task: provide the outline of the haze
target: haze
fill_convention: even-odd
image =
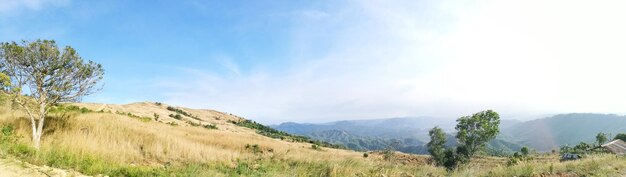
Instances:
[[[108,1],[104,3],[69,0],[0,0],[0,41],[54,39],[62,45],[71,44],[87,59],[102,63],[108,74],[101,92],[83,100],[89,102],[122,103],[145,101],[157,101],[194,108],[209,108],[232,113],[265,123],[277,123],[287,121],[308,122],[414,116],[457,117],[493,108],[507,118],[522,118],[534,115],[575,112],[624,113],[623,102],[626,98],[626,69],[626,32],[626,1],[473,1],[466,3],[451,1],[313,1],[304,3],[267,1],[161,1],[146,3],[135,1]]]

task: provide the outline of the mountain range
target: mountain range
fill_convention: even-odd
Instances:
[[[347,120],[316,124],[310,123],[300,123],[288,122],[272,126],[273,128],[293,134],[308,136],[315,139],[343,145],[351,149],[360,151],[385,149],[390,147],[403,152],[421,154],[427,153],[425,145],[429,140],[428,131],[435,126],[441,127],[448,135],[448,146],[454,146],[456,142],[453,135],[455,132],[454,127],[456,123],[455,119],[451,119],[431,117],[405,117],[403,118],[396,118],[365,120]],[[488,152],[498,154],[509,154],[525,146],[543,152],[550,151],[564,145],[574,145],[582,142],[593,143],[598,132],[608,133],[610,139],[619,132],[626,132],[626,116],[609,114],[572,113],[570,114],[561,114],[529,121],[507,120],[501,120],[499,135],[487,145]]]

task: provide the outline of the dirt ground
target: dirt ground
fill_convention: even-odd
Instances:
[[[45,166],[37,166],[30,164],[11,159],[5,158],[0,158],[0,177],[85,177],[79,173],[75,172],[58,169]]]

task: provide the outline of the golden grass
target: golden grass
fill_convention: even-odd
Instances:
[[[181,126],[173,126],[160,122],[151,121],[145,122],[127,116],[110,113],[77,113],[53,115],[47,122],[41,150],[60,149],[82,156],[94,156],[112,163],[155,168],[162,168],[167,165],[184,166],[191,164],[224,164],[224,170],[219,166],[204,166],[202,171],[191,171],[191,176],[198,175],[223,176],[229,174],[260,176],[436,176],[537,176],[544,174],[570,173],[589,176],[616,176],[626,175],[626,160],[609,155],[593,156],[584,160],[560,163],[555,156],[542,158],[510,167],[505,166],[506,158],[485,157],[473,159],[471,164],[449,173],[442,168],[425,164],[426,156],[399,154],[396,161],[384,161],[381,154],[372,153],[365,159],[362,152],[324,148],[317,150],[311,148],[311,144],[288,142],[257,135],[254,130],[236,126],[226,121],[240,119],[231,115],[209,110],[183,109],[203,119],[203,123],[218,124],[218,129],[214,130],[191,126],[181,122]],[[17,128],[17,133],[24,137],[20,141],[30,144],[30,128],[28,120],[18,111],[6,107],[0,107],[0,124],[10,124]],[[154,114],[166,115],[165,105],[158,106],[151,103],[139,103],[128,106],[118,105],[99,106],[114,111],[121,111],[143,116]],[[247,144],[260,146],[261,154],[246,148]],[[94,110],[98,108],[98,104],[83,104]]]

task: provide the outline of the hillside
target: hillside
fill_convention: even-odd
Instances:
[[[147,102],[121,105],[86,103],[75,103],[56,107],[47,122],[41,151],[36,151],[32,148],[29,136],[29,125],[22,112],[12,109],[8,106],[0,106],[0,161],[6,158],[20,160],[34,165],[34,169],[49,166],[55,169],[65,169],[87,175],[132,176],[469,176],[526,176],[555,173],[568,174],[626,174],[626,171],[614,170],[626,168],[626,162],[612,156],[599,156],[580,161],[559,163],[555,155],[538,155],[536,159],[527,163],[509,167],[503,166],[508,159],[499,157],[480,157],[472,160],[470,164],[456,171],[446,172],[444,168],[432,166],[428,162],[428,156],[413,155],[396,152],[389,157],[381,152],[357,152],[349,150],[321,147],[329,145],[299,137],[280,132],[237,116],[213,110],[191,109]],[[39,176],[41,173],[33,173],[21,167],[4,163],[0,165],[0,174],[11,174]],[[328,131],[335,137],[357,137],[341,131]],[[554,164],[551,168],[546,167],[547,162]],[[598,161],[603,163],[598,167]]]
[[[595,142],[595,134],[602,132],[612,135],[611,138],[618,133],[626,132],[626,116],[621,116],[610,114],[598,114],[580,113],[578,114],[563,114],[545,118],[520,123],[502,130],[502,135],[508,137],[510,141],[529,146],[541,151],[550,151],[558,148],[563,145],[575,145],[583,141],[589,143]]]
[[[8,133],[0,136],[0,157],[7,156],[37,165],[45,165],[57,168],[73,169],[87,175],[105,174],[112,176],[300,176],[312,174],[333,174],[329,176],[344,176],[357,173],[368,176],[384,174],[394,176],[410,172],[415,175],[416,168],[427,169],[427,173],[443,173],[445,170],[426,165],[427,157],[404,155],[413,159],[422,159],[407,161],[413,165],[399,165],[383,159],[382,154],[372,153],[365,159],[362,152],[323,147],[331,145],[301,137],[283,133],[234,115],[212,110],[191,109],[158,103],[143,102],[123,105],[88,103],[74,103],[56,107],[47,120],[41,150],[37,153],[31,146],[29,123],[21,111],[12,109],[8,106],[0,106],[0,127]],[[383,171],[371,171],[372,168],[387,169]]]
[[[373,120],[348,120],[317,124],[288,122],[272,126],[279,130],[299,135],[308,136],[315,139],[343,145],[351,149],[360,151],[375,150],[382,150],[392,147],[397,150],[405,153],[424,154],[428,153],[424,145],[429,141],[428,132],[432,127],[438,126],[450,133],[454,132],[455,120],[451,119],[428,117],[408,117],[406,118],[372,119]],[[499,138],[486,145],[490,152],[501,154],[509,154],[520,149],[521,145]],[[513,120],[502,120],[501,128],[505,128],[513,126],[520,122]],[[457,143],[452,135],[447,138],[449,146],[453,146]]]

